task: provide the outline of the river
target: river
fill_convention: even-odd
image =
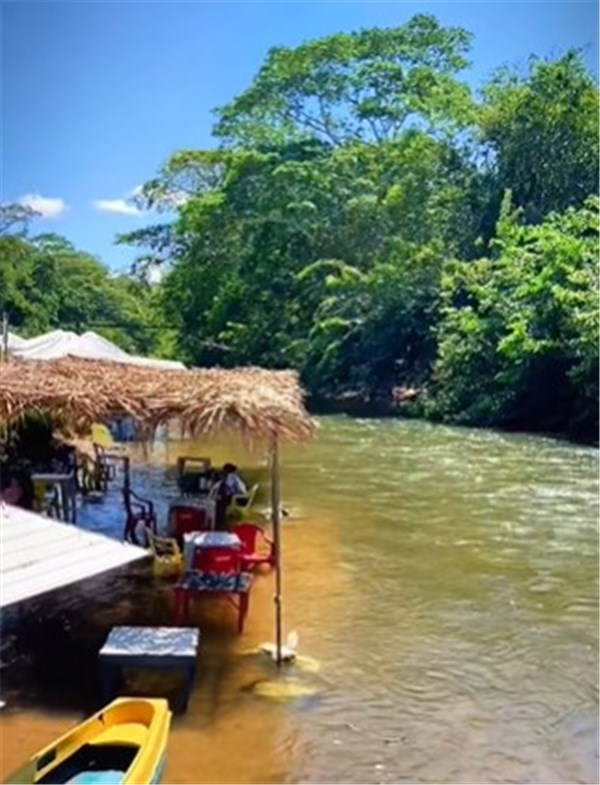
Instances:
[[[317,439],[307,445],[288,447],[283,451],[283,498],[290,515],[283,523],[285,629],[299,632],[299,652],[315,660],[320,669],[289,668],[284,678],[299,683],[306,695],[283,702],[256,694],[255,684],[275,674],[268,658],[250,653],[259,642],[273,640],[272,576],[257,577],[245,633],[238,638],[231,608],[200,609],[198,623],[203,631],[198,679],[187,714],[174,718],[165,783],[457,782],[592,783],[598,780],[598,451],[544,438],[431,425],[421,422],[334,416],[321,418]],[[113,623],[163,623],[169,619],[169,589],[137,571],[52,594],[24,616],[56,614],[64,633],[42,643],[54,666],[50,671],[22,655],[3,672],[3,697],[9,704],[0,717],[4,777],[26,756],[80,719],[93,691],[95,654]],[[173,473],[164,470],[181,453],[211,454],[216,462],[232,458],[252,475],[265,471],[263,461],[242,452],[236,442],[207,445],[166,443],[135,467],[134,488],[162,501],[158,509],[164,517],[165,495],[175,493]],[[89,527],[118,535],[123,522],[115,496],[83,513]],[[22,617],[16,630],[30,629]]]

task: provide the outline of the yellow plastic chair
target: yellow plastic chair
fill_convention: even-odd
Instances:
[[[51,483],[38,481],[34,481],[34,510],[40,513],[44,513],[50,517],[59,518],[58,504],[54,487]]]
[[[110,431],[106,425],[99,423],[93,423],[91,431],[91,441],[105,448],[111,448],[115,445],[113,437]]]
[[[177,542],[174,538],[161,537],[154,534],[150,528],[146,526],[146,531],[148,539],[148,544],[153,556],[153,576],[161,578],[178,577],[183,574],[184,561],[183,556]]]
[[[236,520],[241,519],[247,515],[253,506],[257,492],[258,492],[259,484],[254,484],[246,494],[237,494],[232,496],[231,502],[227,510],[227,517]]]

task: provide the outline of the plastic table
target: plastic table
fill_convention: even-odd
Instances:
[[[252,586],[253,576],[250,572],[241,572],[228,575],[224,575],[190,570],[186,572],[182,581],[174,587],[175,617],[176,623],[183,623],[187,621],[190,601],[193,596],[223,596],[235,607],[238,613],[238,632],[242,634],[249,608],[250,592]]]
[[[193,558],[196,549],[206,549],[218,547],[224,547],[237,549],[241,549],[241,542],[239,537],[235,533],[220,531],[213,531],[209,532],[193,532],[185,534],[183,538],[184,542],[184,559],[185,571],[191,571]]]

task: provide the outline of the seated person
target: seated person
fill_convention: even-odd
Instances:
[[[224,478],[223,483],[227,492],[230,496],[239,495],[243,495],[247,493],[247,489],[245,484],[241,479],[237,473],[237,467],[230,463],[226,463],[223,468],[223,472]]]
[[[226,463],[223,467],[222,474],[222,478],[218,486],[216,497],[216,529],[221,530],[226,528],[226,517],[227,509],[231,503],[233,496],[240,494],[242,495],[247,493],[246,486],[237,473],[237,468],[234,464]]]

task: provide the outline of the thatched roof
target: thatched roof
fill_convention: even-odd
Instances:
[[[117,363],[105,363],[68,358],[54,361],[10,361],[0,366],[0,420],[15,421],[29,408],[52,415],[79,432],[85,432],[93,422],[121,415],[129,415],[145,428],[153,429],[162,422],[176,417],[190,434],[201,436],[225,430],[239,431],[245,440],[262,440],[276,436],[280,439],[297,441],[310,437],[315,427],[304,406],[302,389],[297,374],[292,371],[272,371],[256,368],[167,371]]]

